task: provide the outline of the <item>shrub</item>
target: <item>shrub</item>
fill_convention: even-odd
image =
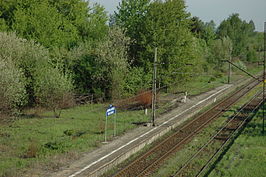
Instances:
[[[0,108],[0,113],[8,114],[16,112],[18,108],[26,104],[26,100],[25,79],[24,78],[21,71],[17,68],[15,66],[12,62],[7,60],[5,62],[1,56],[0,57]]]
[[[149,108],[151,106],[152,102],[152,91],[140,91],[136,98],[137,102],[145,108]]]
[[[249,62],[256,62],[258,59],[256,51],[254,49],[250,49],[250,51],[249,49],[246,56],[246,60]]]
[[[56,118],[60,117],[60,111],[58,114],[57,111],[59,109],[65,108],[66,104],[69,107],[72,102],[73,104],[73,97],[72,93],[73,87],[72,81],[69,76],[61,74],[59,70],[55,68],[49,68],[45,67],[47,68],[40,68],[35,74],[36,81],[35,82],[34,87],[34,91],[37,102],[37,103],[54,111],[55,115]]]
[[[142,68],[138,67],[133,67],[128,73],[123,86],[126,93],[125,97],[126,96],[130,96],[136,94],[138,90],[150,88],[152,85],[152,74],[150,73],[145,73],[145,72]]]
[[[24,79],[26,89],[30,104],[34,104],[35,99],[34,96],[33,88],[35,77],[34,79],[34,74],[37,70],[36,67],[39,66],[43,67],[49,65],[49,54],[48,50],[37,44],[32,41],[28,41],[24,39],[19,38],[13,33],[6,33],[0,32],[0,57],[2,61],[6,62],[10,62],[14,64],[14,67],[19,68],[20,72],[21,73],[19,74],[24,76],[25,80]]]
[[[57,109],[69,107],[73,105],[74,101],[72,93],[72,80],[67,76],[60,73],[59,69],[55,68],[51,63],[52,63],[48,50],[32,41],[27,41],[27,40],[18,38],[14,33],[4,33],[0,32],[0,58],[2,63],[0,67],[5,68],[1,70],[0,83],[2,87],[0,90],[0,95],[5,102],[0,104],[5,104],[0,107],[0,110],[5,110],[24,105],[25,104],[26,92],[28,96],[28,102],[32,105],[37,103],[47,108],[47,107],[53,109],[55,113]],[[56,114],[57,118],[61,114]]]

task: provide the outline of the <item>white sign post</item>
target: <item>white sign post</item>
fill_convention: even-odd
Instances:
[[[114,136],[116,136],[116,110],[114,106],[110,105],[108,109],[106,111],[106,116],[105,131],[105,142],[107,142],[107,128],[108,124],[107,126],[108,120],[108,116],[112,116],[110,115],[115,114],[114,123]]]

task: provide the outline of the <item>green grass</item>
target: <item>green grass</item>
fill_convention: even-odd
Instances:
[[[187,91],[190,96],[197,95],[203,92],[205,92],[217,87],[228,83],[228,76],[225,74],[223,74],[219,76],[221,77],[217,77],[214,75],[200,75],[196,77],[195,77],[190,81],[186,83],[182,83],[174,84],[172,88],[168,91],[172,93],[179,92]],[[248,76],[244,73],[242,71],[236,70],[238,71],[232,72],[231,81],[231,83],[234,83],[244,78],[250,78],[250,76]],[[262,67],[253,66],[249,66],[247,71],[254,75],[258,73],[262,70]]]
[[[222,159],[216,166],[209,176],[212,177],[223,176],[246,177],[260,177],[265,176],[266,172],[266,167],[265,169],[266,163],[266,134],[262,135],[262,111],[260,110],[253,119],[247,126],[239,137],[235,141],[231,148],[225,154]]]
[[[210,76],[206,76],[202,75],[204,76],[197,76],[196,79],[192,79],[190,82],[185,83],[181,83],[175,84],[170,88],[169,92],[171,93],[182,92],[187,91],[189,95],[196,95],[209,90],[218,86],[220,86],[226,83],[227,76],[226,78],[226,76],[218,77],[220,78],[210,79],[214,77]]]
[[[101,105],[87,105],[73,108],[62,112],[61,118],[57,119],[52,117],[52,112],[43,113],[39,118],[24,118],[4,125],[0,125],[0,176],[14,176],[13,172],[29,166],[36,161],[45,163],[49,163],[49,158],[57,154],[63,154],[69,152],[88,152],[100,146],[104,140],[105,108]],[[134,124],[134,122],[139,122],[148,121],[148,117],[144,115],[143,111],[130,111],[126,112],[117,112],[117,133],[120,135],[129,130],[138,126]],[[108,127],[108,140],[113,139],[113,120],[114,116],[110,116],[108,119],[109,122]],[[27,158],[31,152],[37,155],[33,158]]]

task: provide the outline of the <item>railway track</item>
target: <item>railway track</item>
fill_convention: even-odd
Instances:
[[[154,147],[128,165],[113,176],[118,177],[146,176],[151,175],[158,166],[168,157],[174,152],[182,148],[182,146],[189,142],[197,133],[209,124],[215,119],[222,115],[224,111],[230,108],[234,104],[242,97],[255,87],[261,82],[253,80],[246,85],[237,90],[221,101],[217,103],[214,107],[192,120],[188,122],[177,130],[176,132]]]
[[[181,176],[188,176],[190,170],[193,168],[193,172],[196,173],[194,176],[202,176],[206,173],[213,161],[215,161],[216,157],[222,153],[225,149],[238,135],[245,126],[251,119],[251,118],[258,109],[263,102],[262,96],[262,92],[258,92],[249,102],[245,104],[232,116],[227,120],[207,142],[201,147],[199,149],[194,155],[189,158],[177,172],[173,175],[174,177]],[[195,163],[196,158],[204,159],[203,156],[208,157],[205,161],[205,163],[200,165]],[[210,154],[210,148],[214,152]],[[217,143],[219,145],[217,148]]]

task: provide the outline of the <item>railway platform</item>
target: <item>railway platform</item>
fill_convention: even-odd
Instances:
[[[60,171],[53,174],[51,176],[61,177],[64,176],[72,177],[95,176],[99,176],[116,165],[120,163],[129,157],[133,154],[137,152],[147,145],[153,142],[157,139],[184,122],[186,120],[194,115],[199,112],[202,108],[211,104],[220,98],[227,93],[233,90],[235,86],[231,85],[224,85],[213,90],[194,97],[189,99],[189,101],[183,104],[177,108],[162,116],[156,119],[156,126],[154,127],[141,126],[129,132],[122,136],[118,137],[112,141],[102,145],[101,147],[89,153],[85,154],[82,158],[75,162],[70,165],[60,169]]]

